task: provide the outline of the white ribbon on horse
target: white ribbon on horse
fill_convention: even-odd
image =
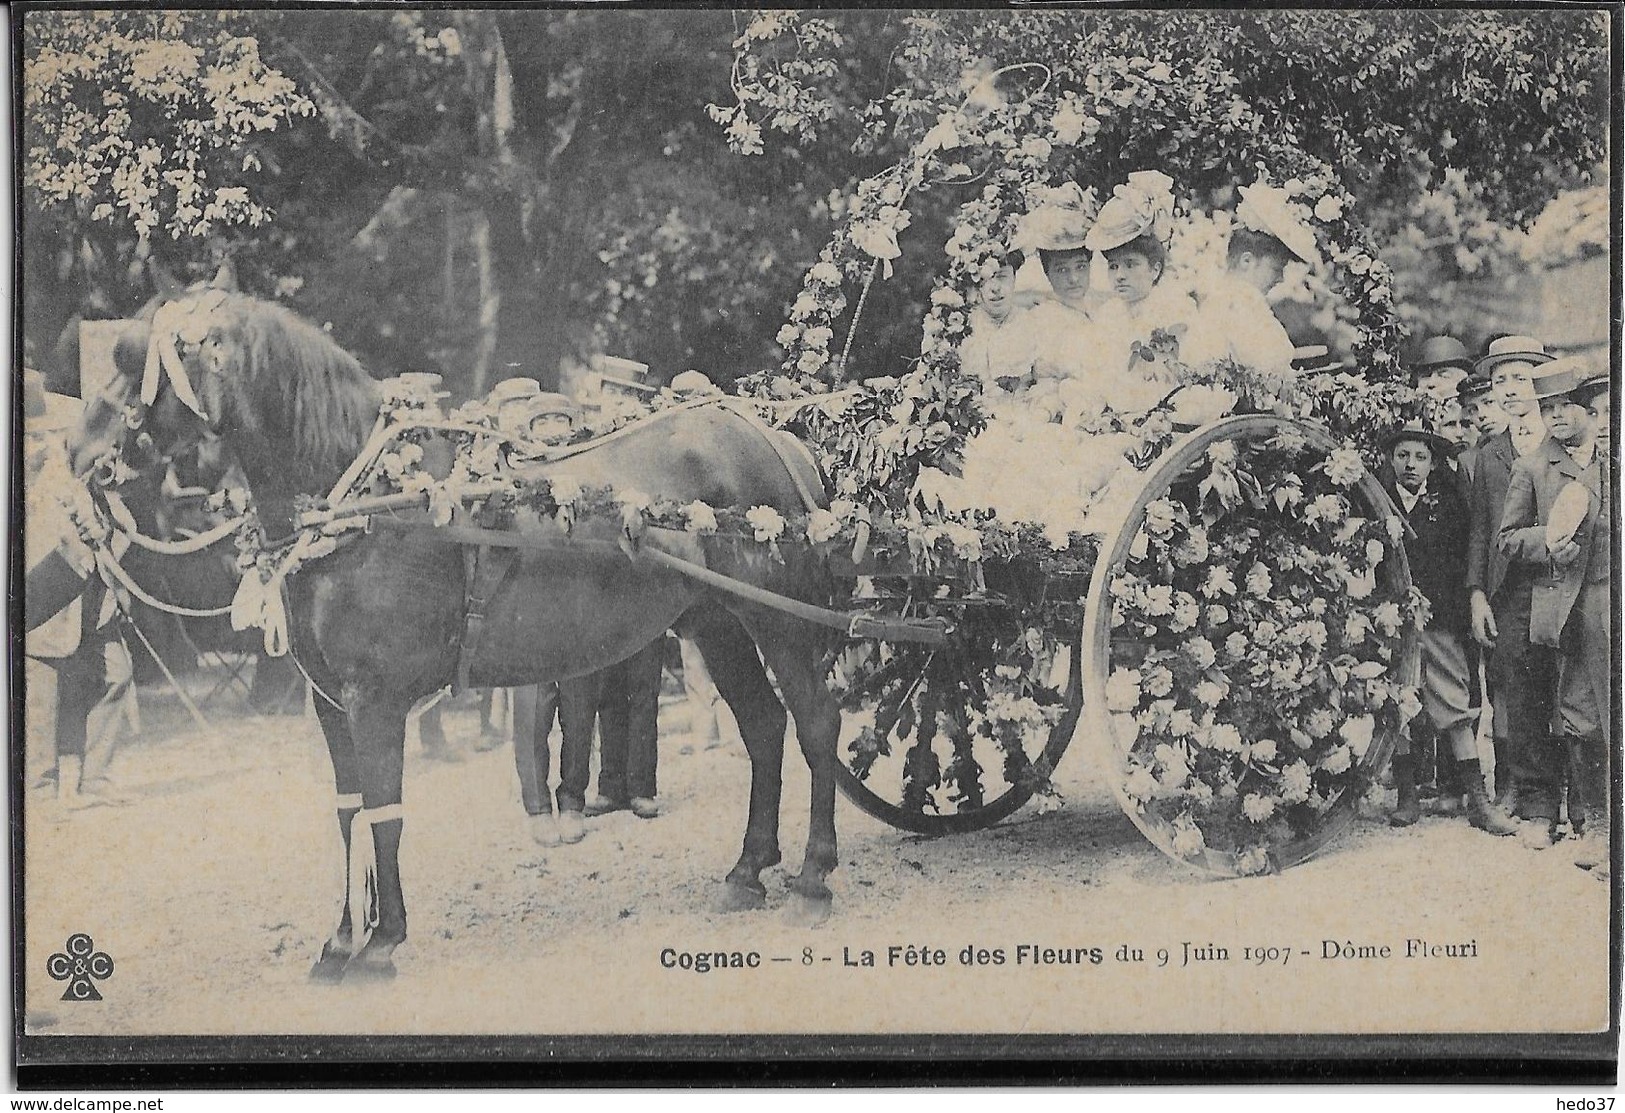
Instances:
[[[183,298],[160,306],[154,315],[143,373],[140,397],[143,405],[150,406],[155,400],[164,373],[168,375],[178,398],[204,421],[209,420],[197,397],[176,343],[177,338],[199,343],[208,334],[209,318],[227,297],[223,291],[211,291],[199,296]]]
[[[268,579],[263,579],[257,567],[250,568],[241,578],[231,606],[230,617],[233,630],[241,630],[256,627],[264,629],[264,650],[269,657],[280,657],[288,653],[288,623],[283,588],[286,578],[304,562],[332,552],[337,546],[337,540],[314,530],[306,530],[278,563]]]

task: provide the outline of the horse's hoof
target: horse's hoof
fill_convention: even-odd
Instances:
[[[379,960],[353,960],[344,967],[343,980],[349,984],[373,984],[391,981],[397,976],[397,970],[392,960],[387,958]]]
[[[336,984],[343,979],[346,966],[350,958],[349,952],[334,950],[330,944],[325,946],[321,955],[313,965],[308,975],[308,981],[314,984]]]
[[[759,884],[755,886],[730,881],[724,883],[722,890],[713,904],[715,911],[723,913],[732,913],[759,910],[765,906],[766,899],[765,888]]]
[[[827,892],[820,896],[791,891],[783,914],[784,920],[789,926],[806,929],[817,928],[826,922],[832,914],[833,898]]]

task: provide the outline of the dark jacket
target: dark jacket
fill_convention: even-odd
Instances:
[[[1465,636],[1469,630],[1467,571],[1470,537],[1468,504],[1455,475],[1447,467],[1435,471],[1413,510],[1406,511],[1391,470],[1384,468],[1379,477],[1400,513],[1405,516],[1416,536],[1405,539],[1405,547],[1414,584],[1428,599],[1433,613],[1428,628]]]

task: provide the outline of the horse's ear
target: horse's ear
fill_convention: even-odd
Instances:
[[[148,270],[158,299],[161,303],[177,299],[185,293],[185,285],[166,266],[155,257],[149,257]]]
[[[210,288],[234,293],[239,292],[236,271],[232,259],[228,256],[222,262],[215,275],[209,284]]]

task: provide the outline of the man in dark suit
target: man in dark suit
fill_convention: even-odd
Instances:
[[[1532,372],[1551,359],[1537,339],[1509,335],[1493,341],[1474,372],[1490,379],[1494,399],[1508,416],[1508,428],[1480,443],[1473,468],[1467,572],[1471,633],[1480,646],[1493,651],[1487,664],[1496,698],[1493,729],[1497,802],[1524,817],[1516,802],[1520,753],[1524,744],[1543,744],[1548,735],[1551,715],[1552,663],[1543,655],[1529,653],[1528,625],[1532,586],[1527,568],[1511,567],[1495,541],[1515,460],[1539,450],[1546,438],[1532,390]]]
[[[1569,777],[1571,825],[1580,811],[1584,836],[1579,864],[1593,866],[1607,859],[1607,743],[1611,685],[1610,578],[1611,511],[1607,461],[1596,443],[1593,413],[1581,400],[1592,401],[1591,389],[1581,387],[1591,377],[1584,359],[1566,358],[1544,366],[1533,384],[1550,437],[1538,452],[1517,462],[1513,468],[1497,544],[1513,565],[1526,568],[1533,587],[1529,627],[1533,652],[1557,658],[1555,722],[1559,737],[1530,748],[1523,766],[1533,774],[1527,784],[1520,780],[1520,796],[1528,795],[1529,814],[1554,829],[1558,810],[1556,788]]]
[[[1407,520],[1413,533],[1405,545],[1415,584],[1431,604],[1431,618],[1421,634],[1422,698],[1426,718],[1437,732],[1441,752],[1447,750],[1454,764],[1454,791],[1466,794],[1468,819],[1473,826],[1499,836],[1514,834],[1518,825],[1489,799],[1477,751],[1476,726],[1478,717],[1472,701],[1466,649],[1469,616],[1465,572],[1468,537],[1468,507],[1458,482],[1446,463],[1455,446],[1433,432],[1407,428],[1390,435],[1382,450],[1387,462],[1379,479]],[[1399,799],[1389,821],[1396,826],[1413,825],[1420,816],[1415,763],[1407,731],[1400,736],[1392,768]]]

